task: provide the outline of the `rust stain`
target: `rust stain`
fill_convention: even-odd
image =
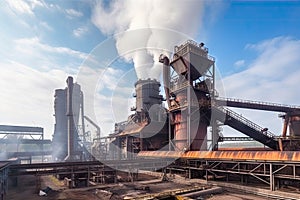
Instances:
[[[240,147],[235,147],[233,148],[218,148],[218,151],[271,151],[273,150],[269,148],[259,147],[250,148]]]
[[[300,162],[300,152],[296,151],[190,151],[185,153],[181,152],[171,151],[143,151],[138,154],[139,157],[159,157],[178,158],[180,157],[188,159],[195,159],[228,160],[246,160],[267,161],[285,161]]]

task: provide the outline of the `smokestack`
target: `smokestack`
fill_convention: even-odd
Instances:
[[[67,161],[71,161],[76,160],[76,158],[74,146],[75,141],[74,140],[75,132],[73,112],[72,104],[73,104],[72,100],[73,90],[74,85],[73,82],[73,78],[70,76],[69,76],[66,81],[68,86],[67,89],[67,110],[66,114],[68,122],[68,131],[67,129],[68,137],[68,153],[66,158],[64,159]]]

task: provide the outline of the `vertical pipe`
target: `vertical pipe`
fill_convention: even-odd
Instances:
[[[208,164],[208,161],[205,161],[206,167],[205,172],[206,176],[205,174],[206,178],[205,176],[206,180],[206,185],[208,182],[208,166],[207,168]]]
[[[85,130],[84,115],[84,96],[82,91],[80,91],[81,101],[80,103],[81,107],[81,113],[82,127],[83,137],[83,141],[86,142],[85,134]]]
[[[190,84],[187,89],[188,90],[187,93],[188,110],[187,113],[187,147],[186,147],[188,151],[190,149],[191,141],[191,126],[190,128],[191,124],[191,97],[190,99],[191,95],[191,90],[190,86],[191,88]],[[190,73],[187,75],[190,76]]]
[[[289,117],[290,118],[288,114],[286,114],[284,120],[284,124],[283,128],[282,137],[285,138],[287,133],[287,129],[289,121]]]
[[[270,190],[273,191],[274,191],[274,177],[273,172],[272,165],[270,162],[269,166],[270,164]]]
[[[190,150],[191,142],[191,87],[193,86],[191,78],[191,68],[189,65],[188,73],[187,82],[188,80],[187,95],[188,108],[187,113],[187,145],[186,150]]]
[[[172,141],[171,134],[171,120],[169,115],[168,120],[168,131],[169,141],[168,145],[169,147],[169,151],[173,150],[171,148]]]
[[[170,95],[169,91],[170,85],[170,66],[169,68],[170,63],[169,58],[166,56],[162,54],[161,54],[159,58],[159,62],[163,63],[163,80],[165,93],[168,106],[170,109],[170,101],[169,97]]]
[[[68,84],[67,91],[67,110],[66,114],[68,119],[68,154],[65,160],[71,160],[73,159],[74,149],[74,123],[73,116],[72,103],[73,85],[73,78],[69,76],[67,79],[67,86]]]
[[[163,82],[165,93],[166,99],[168,106],[169,110],[170,108],[170,90],[169,92],[170,86],[170,62],[168,57],[162,54],[161,54],[159,58],[159,62],[163,63]],[[169,142],[169,151],[171,151],[171,143],[172,145],[171,136],[171,123],[173,123],[174,119],[173,120],[173,115],[170,111],[169,114],[169,118],[168,122],[169,122],[168,128]]]
[[[41,147],[43,148],[41,148],[43,153],[42,154],[42,164],[44,161],[44,143],[40,144],[43,145]],[[44,133],[42,133],[42,141],[44,141]]]
[[[213,86],[212,90],[213,90],[212,94],[212,98],[215,99],[215,90],[216,92],[215,84],[216,86],[215,80],[216,76],[215,78],[215,64],[213,64]]]
[[[215,118],[213,114],[211,116],[212,124],[211,122],[212,126],[212,150],[218,150],[218,146],[217,145],[219,137],[217,127],[217,123]],[[212,93],[211,100],[212,98],[213,102],[216,97],[215,90],[216,92],[215,83],[216,85],[215,80],[215,64],[213,64],[213,84]]]

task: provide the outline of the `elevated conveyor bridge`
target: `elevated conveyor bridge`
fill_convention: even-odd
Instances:
[[[216,105],[232,107],[250,109],[262,110],[269,111],[278,112],[282,112],[287,113],[296,112],[300,113],[300,106],[287,105],[283,104],[266,102],[258,101],[246,100],[231,98],[227,98],[219,97],[213,100],[213,101]]]
[[[255,140],[271,148],[272,149],[277,150],[278,148],[277,142],[275,138],[275,134],[274,134],[253,122],[249,120],[237,113],[231,110],[221,106],[219,107],[212,107],[212,111],[214,114],[216,119],[223,123],[225,125],[227,125],[254,139]]]

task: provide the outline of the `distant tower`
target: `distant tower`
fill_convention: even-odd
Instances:
[[[78,131],[78,127],[80,110],[82,102],[82,93],[80,85],[76,83],[73,83],[73,78],[69,76],[67,80],[68,86],[64,89],[59,89],[55,90],[54,110],[55,114],[54,113],[55,119],[55,125],[53,139],[52,147],[53,151],[53,161],[60,161],[64,160],[67,156],[72,157],[79,157],[76,159],[79,159],[80,150],[78,142],[79,140]],[[70,100],[68,104],[68,99]]]
[[[55,123],[53,139],[52,146],[53,151],[53,155],[52,156],[54,161],[60,161],[64,159],[67,155],[67,142],[68,144],[67,125],[66,108],[66,90],[64,89],[57,89],[55,90],[54,101],[54,109]]]

